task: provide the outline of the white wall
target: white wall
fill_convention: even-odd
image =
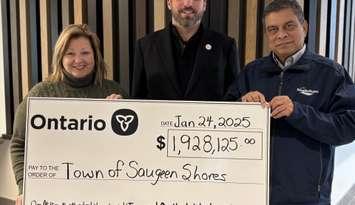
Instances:
[[[3,43],[2,29],[3,29],[1,25],[0,28],[0,135],[3,134],[5,134],[6,130],[6,120],[5,99],[5,91],[4,87],[5,83],[4,78],[4,64],[3,59],[4,61],[3,52],[3,48],[2,41]],[[1,7],[1,3],[0,5],[0,22],[2,26]]]
[[[350,144],[337,147],[335,157],[335,163],[334,174],[332,194],[332,204],[336,205],[349,191],[355,183],[355,142],[354,142]]]
[[[0,140],[0,198],[15,199],[17,192],[17,187],[16,187],[14,175],[11,168],[9,149],[9,145],[10,141],[6,140],[2,142]],[[4,73],[4,57],[3,48],[2,41],[3,43],[3,38],[2,34],[3,30],[2,26],[0,26],[0,135],[5,134],[6,130],[6,115],[5,104]],[[0,5],[0,25],[2,25],[2,21],[1,4]]]

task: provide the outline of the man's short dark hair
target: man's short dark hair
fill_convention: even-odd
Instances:
[[[263,17],[263,22],[265,26],[265,17],[271,13],[273,12],[277,12],[284,9],[291,9],[293,12],[297,17],[300,23],[304,23],[305,20],[303,10],[299,3],[295,0],[275,0],[270,3],[264,8]]]

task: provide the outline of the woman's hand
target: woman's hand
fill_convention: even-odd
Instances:
[[[122,99],[123,97],[121,95],[117,94],[113,93],[115,94],[112,94],[106,97],[106,99],[114,100],[117,99]]]
[[[22,196],[22,194],[17,196],[15,205],[22,205],[23,194]]]

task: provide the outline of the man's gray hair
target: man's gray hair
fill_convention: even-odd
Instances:
[[[263,13],[263,22],[265,26],[265,17],[268,15],[273,12],[277,12],[284,9],[291,9],[298,19],[301,24],[304,23],[305,19],[302,7],[300,5],[296,0],[274,0],[265,7]]]

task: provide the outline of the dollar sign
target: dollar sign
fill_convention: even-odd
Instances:
[[[158,149],[162,150],[163,149],[164,149],[166,145],[164,141],[166,139],[162,136],[159,136],[157,139],[158,144],[156,145]]]

